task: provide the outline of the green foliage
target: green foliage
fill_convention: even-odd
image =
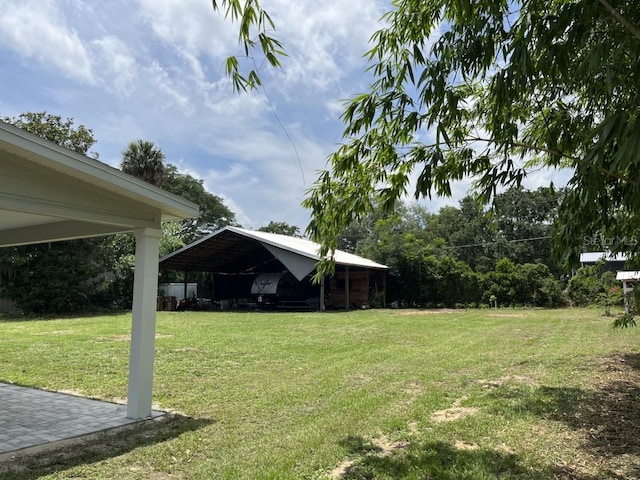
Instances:
[[[378,209],[347,228],[342,236],[343,241],[359,254],[390,266],[389,298],[404,305],[443,306],[451,307],[486,304],[493,295],[500,305],[525,305],[551,307],[565,304],[564,284],[556,278],[550,257],[541,258],[536,262],[526,262],[527,256],[522,252],[529,251],[533,257],[540,256],[537,251],[538,239],[534,239],[531,246],[522,246],[530,240],[526,235],[532,231],[547,232],[553,219],[548,212],[533,213],[540,191],[532,192],[520,189],[503,193],[509,200],[511,213],[498,202],[490,211],[472,197],[467,197],[460,202],[460,208],[445,206],[436,214],[429,213],[420,205],[406,206],[399,202],[390,214]],[[523,219],[525,212],[518,214],[519,199],[530,208],[528,220]],[[510,229],[500,227],[501,223],[511,225]],[[511,256],[497,257],[507,251]]]
[[[258,231],[267,232],[284,235],[295,237],[301,237],[301,233],[299,227],[294,225],[290,225],[286,222],[282,222],[270,221],[268,225],[258,228]]]
[[[141,140],[131,142],[123,154],[121,165],[122,171],[142,179],[169,192],[182,197],[195,203],[200,206],[200,213],[197,219],[187,219],[182,221],[179,236],[182,242],[186,244],[190,243],[205,235],[224,227],[235,223],[235,214],[226,206],[221,198],[206,191],[202,180],[197,179],[188,174],[180,173],[176,166],[165,162],[165,156],[161,149],[152,142]]]
[[[80,125],[75,128],[73,118],[68,118],[64,121],[60,116],[39,112],[36,113],[29,112],[20,114],[18,117],[4,117],[0,118],[3,122],[8,123],[25,130],[35,135],[81,154],[90,156],[96,159],[98,158],[98,154],[94,152],[89,152],[90,148],[96,143],[92,130]]]
[[[122,160],[120,166],[121,170],[126,173],[141,179],[158,187],[162,187],[165,174],[165,156],[161,149],[156,146],[153,142],[141,140],[137,140],[130,143],[126,149],[122,152]]]
[[[525,306],[556,307],[563,306],[565,302],[562,283],[553,276],[547,265],[526,263],[522,264],[515,264],[507,257],[498,262],[494,271],[488,272],[481,278],[483,303],[489,303],[492,296],[499,306]]]
[[[561,273],[562,267],[552,260],[553,246],[551,239],[552,227],[556,218],[558,208],[565,193],[564,189],[559,191],[543,187],[536,190],[528,190],[521,188],[512,188],[495,196],[492,207],[492,221],[496,234],[496,244],[492,246],[492,257],[501,258],[508,258],[517,263],[543,263],[547,265],[556,273]]]
[[[634,316],[630,314],[625,314],[615,319],[612,325],[615,328],[620,328],[624,329],[625,328],[636,327],[637,325]]]
[[[604,266],[604,262],[602,261],[594,265],[583,267],[577,270],[575,275],[569,281],[567,291],[567,296],[572,303],[577,306],[584,306],[594,304],[598,304],[605,307],[605,313],[609,313],[610,307],[616,305],[622,305],[622,291],[620,282],[616,281],[614,273],[609,271],[603,271]]]
[[[235,91],[244,91],[259,87],[261,83],[257,65],[262,65],[266,60],[273,68],[281,65],[279,57],[286,55],[280,42],[272,36],[271,32],[275,29],[275,25],[268,13],[262,9],[258,0],[241,1],[237,0],[212,0],[213,9],[217,11],[223,10],[225,17],[239,23],[239,31],[238,40],[242,44],[245,56],[251,59],[250,71],[246,74],[242,73],[240,63],[235,56],[229,57],[225,64],[225,72],[231,77]],[[257,50],[263,54],[264,60],[256,60],[253,53]]]
[[[208,192],[205,188],[202,181],[188,174],[180,173],[174,165],[170,164],[165,168],[164,175],[163,189],[192,201],[200,206],[200,213],[197,219],[191,219],[183,220],[181,224],[180,238],[186,244],[191,243],[201,237],[226,226],[235,224],[235,214],[226,206],[221,198]]]
[[[394,3],[394,9],[384,16],[386,27],[376,33],[368,56],[375,79],[368,92],[355,96],[344,110],[345,142],[331,157],[331,169],[320,173],[304,204],[313,212],[308,233],[329,251],[336,247],[337,232],[372,208],[371,195],[389,209],[407,190],[412,175],[419,173],[415,196],[450,195],[452,182],[468,177],[475,178],[475,190],[486,199],[494,195],[499,186],[518,186],[529,171],[540,166],[572,169],[571,187],[560,208],[561,223],[554,237],[563,252],[562,261],[576,262],[584,233],[603,230],[621,235],[636,233],[639,226],[640,119],[636,110],[640,81],[640,40],[631,29],[622,27],[640,22],[640,8],[631,2],[617,2],[612,9],[622,16],[616,16],[600,2],[512,2],[487,0],[458,2],[406,0]],[[433,133],[424,141],[426,130]]]
[[[0,260],[4,272],[0,290],[1,295],[14,301],[19,309],[28,314],[42,314],[49,313],[56,314],[88,310],[92,308],[97,292],[96,274],[100,272],[99,266],[93,261],[95,241],[79,240],[39,245],[33,245],[3,249]]]

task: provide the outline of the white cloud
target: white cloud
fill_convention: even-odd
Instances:
[[[289,57],[283,60],[284,67],[279,74],[283,75],[287,86],[298,83],[314,86],[321,89],[333,88],[346,78],[355,69],[360,72],[363,64],[362,55],[369,49],[368,42],[371,36],[380,26],[379,20],[384,10],[377,3],[370,0],[355,0],[348,2],[340,0],[328,0],[320,4],[310,1],[275,0],[269,8],[276,24],[276,35],[284,44]]]
[[[256,228],[276,219],[305,227],[309,214],[299,206],[318,171],[326,166],[326,158],[339,139],[341,127],[335,102],[351,95],[352,84],[362,84],[362,54],[367,48],[367,40],[376,27],[381,11],[372,0],[314,2],[274,0],[264,5],[277,23],[277,34],[290,55],[281,71],[264,70],[265,90],[236,95],[223,71],[224,57],[241,52],[237,42],[237,27],[213,10],[209,0],[142,0],[132,3],[120,0],[110,2],[9,0],[10,13],[0,16],[0,49],[5,45],[22,57],[0,58],[11,75],[0,78],[0,88],[15,93],[2,104],[3,112],[46,111],[70,117],[94,130],[100,159],[116,167],[127,143],[138,138],[155,142],[167,154],[167,160],[204,181],[209,191],[222,197],[243,225]],[[23,25],[15,32],[15,22],[35,21],[51,45],[41,45],[29,38],[35,28]],[[67,67],[59,57],[60,51],[66,52]]]
[[[193,55],[206,54],[219,59],[230,55],[237,42],[236,27],[219,13],[214,12],[211,1],[193,0],[165,0],[161,2],[154,0],[140,0],[139,5],[142,16],[152,29],[154,33],[168,45],[178,49],[185,49]]]
[[[137,72],[137,64],[136,60],[126,44],[121,40],[113,36],[106,36],[101,39],[95,40],[91,43],[94,59],[97,64],[101,66],[100,70],[102,77],[102,81],[105,85],[107,89],[112,90],[125,97],[130,95]]]
[[[0,42],[18,54],[26,59],[34,59],[46,66],[52,66],[62,71],[66,77],[74,78],[89,83],[93,82],[93,76],[90,57],[77,32],[67,26],[64,16],[59,9],[59,4],[51,0],[32,1],[28,0],[8,1],[3,5],[0,17]]]

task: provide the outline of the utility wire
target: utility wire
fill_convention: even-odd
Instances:
[[[300,155],[294,142],[281,120],[275,108],[274,107],[265,85],[261,81],[260,85],[262,89],[268,104],[277,122],[287,138],[293,149],[297,159],[300,168],[303,184],[306,187],[305,175]],[[256,64],[255,58],[252,56],[250,56],[257,72],[259,70]]]
[[[455,245],[446,246],[440,248],[445,249],[467,248],[478,247],[484,247],[490,244],[496,244],[501,242],[495,240],[491,241],[475,244]],[[548,239],[552,238],[549,236],[542,236],[538,237],[533,237],[522,239],[507,240],[505,243],[518,243],[539,240]]]

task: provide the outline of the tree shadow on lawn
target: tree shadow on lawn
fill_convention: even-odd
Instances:
[[[595,370],[590,388],[536,386],[510,383],[502,384],[489,393],[486,411],[506,418],[533,415],[542,419],[562,423],[575,432],[584,453],[596,461],[602,472],[600,477],[585,473],[578,461],[576,465],[525,465],[524,459],[518,455],[501,449],[489,449],[476,445],[459,444],[454,445],[438,441],[417,441],[410,444],[399,444],[386,449],[361,437],[347,437],[340,443],[349,449],[352,460],[344,462],[334,473],[332,478],[341,480],[386,479],[439,479],[450,480],[488,478],[518,479],[523,478],[581,480],[640,478],[640,466],[634,463],[634,458],[640,455],[640,354],[616,354],[595,360],[601,365]],[[553,450],[553,442],[547,447]]]
[[[490,449],[461,447],[438,441],[417,442],[394,452],[385,452],[360,437],[349,437],[340,442],[349,448],[353,457],[357,458],[339,472],[334,472],[331,478],[343,480],[385,479],[454,480],[470,480],[499,478],[510,479],[548,479],[597,480],[597,477],[580,474],[568,468],[556,466],[545,466],[529,468],[523,466],[519,455]]]
[[[543,419],[562,423],[578,434],[585,453],[598,458],[605,464],[617,458],[624,462],[625,457],[640,456],[640,354],[611,354],[597,360],[601,365],[592,375],[591,388],[560,387],[540,386],[533,388],[517,385],[505,385],[495,390],[491,395],[497,404],[494,413],[498,415],[512,415],[517,416],[527,412]],[[629,465],[630,461],[626,461],[627,466],[632,469],[633,478],[640,478],[640,466]]]
[[[592,389],[541,386],[531,389],[508,387],[496,390],[492,395],[498,398],[512,397],[507,407],[516,412],[529,412],[548,420],[562,422],[574,430],[581,430],[587,433],[585,447],[598,455],[640,455],[640,354],[615,354],[603,359],[603,367],[593,375]]]
[[[54,449],[35,454],[18,457],[14,460],[0,462],[0,477],[4,480],[34,480],[38,478],[78,466],[96,463],[125,454],[138,448],[154,445],[178,437],[184,433],[198,430],[212,424],[214,420],[204,419],[198,419],[177,414],[169,414],[160,419],[140,423],[125,429],[120,429],[93,436],[84,442]]]

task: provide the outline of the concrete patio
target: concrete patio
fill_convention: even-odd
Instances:
[[[95,435],[117,429],[130,427],[144,420],[134,420],[126,417],[127,406],[65,394],[35,389],[0,382],[0,462],[22,455],[32,454],[42,450],[56,448],[83,441]],[[151,418],[158,418],[166,414],[153,411]]]

